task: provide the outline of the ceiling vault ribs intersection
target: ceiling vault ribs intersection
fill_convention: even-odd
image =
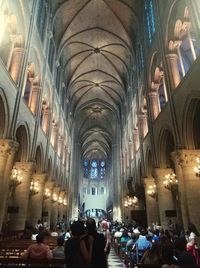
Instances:
[[[54,38],[56,45],[57,61],[58,59],[63,69],[66,87],[66,97],[73,124],[76,128],[81,146],[82,158],[102,158],[109,157],[116,131],[116,127],[120,122],[127,96],[127,89],[130,83],[132,66],[135,60],[135,34],[137,26],[137,18],[138,14],[139,0],[51,0],[51,5],[53,16]]]

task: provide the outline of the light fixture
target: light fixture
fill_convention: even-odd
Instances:
[[[52,197],[52,202],[54,203],[58,201],[58,197],[56,193],[54,193]]]
[[[157,198],[157,188],[155,184],[151,185],[149,185],[147,192],[148,195],[153,198]]]
[[[38,182],[37,182],[33,180],[31,181],[30,190],[30,195],[35,195],[39,193],[39,189]]]
[[[195,171],[197,177],[200,177],[200,159],[198,158],[196,158],[197,166],[194,167],[194,171]]]
[[[66,198],[64,198],[63,203],[64,206],[67,206],[67,202]]]
[[[134,207],[138,202],[138,198],[136,196],[130,197],[128,194],[124,199],[124,207],[128,207],[126,208],[130,207]]]
[[[63,198],[61,197],[58,198],[58,203],[59,205],[63,204]]]
[[[51,195],[50,189],[49,188],[45,188],[44,195],[44,199],[48,199]]]
[[[176,178],[176,174],[173,172],[170,173],[166,175],[165,176],[165,180],[163,182],[165,188],[173,192],[177,191],[178,184],[178,180]]]
[[[9,184],[10,188],[10,190],[11,192],[13,196],[16,188],[16,187],[22,183],[21,171],[19,170],[15,167],[14,167],[11,172],[11,176],[10,185]]]

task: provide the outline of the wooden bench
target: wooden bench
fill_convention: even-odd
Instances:
[[[149,264],[137,264],[139,265],[135,265],[135,267],[142,268],[161,268],[162,266],[163,265]],[[183,265],[185,266],[181,266],[181,268],[200,268],[200,265]]]
[[[0,258],[9,258],[14,257],[18,258],[22,255],[21,254],[32,244],[37,242],[30,240],[15,240],[13,241],[9,241],[1,242],[0,245]],[[57,245],[55,237],[54,239],[50,239],[45,242],[45,243],[49,245],[50,249],[52,249],[56,247]]]
[[[48,260],[38,260],[34,259],[25,260],[18,258],[7,258],[3,259],[0,259],[0,267],[4,268],[5,267],[13,268],[20,267],[27,267],[34,268],[38,267],[47,268],[49,267],[54,268],[63,268],[65,263],[65,260],[56,259]]]

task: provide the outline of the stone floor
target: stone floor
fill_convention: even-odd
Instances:
[[[111,249],[108,259],[108,267],[111,268],[116,268],[114,267],[119,268],[124,268],[125,266],[118,256],[117,256],[112,248]]]

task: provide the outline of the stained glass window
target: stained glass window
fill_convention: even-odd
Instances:
[[[84,177],[88,178],[89,176],[89,161],[88,160],[84,160],[83,167],[84,165]]]
[[[93,179],[97,179],[98,177],[98,164],[97,160],[94,160],[94,158],[91,162],[91,171],[90,178]]]
[[[151,0],[146,0],[145,3],[146,22],[146,27],[148,38],[148,43],[151,44],[153,37],[154,32],[155,34],[155,18],[153,5],[153,1]]]
[[[46,26],[47,12],[47,5],[46,1],[42,0],[40,0],[38,6],[37,22],[37,26],[42,42],[44,41],[45,31]]]
[[[105,175],[105,162],[106,161],[102,160],[100,162],[100,178],[103,179]]]
[[[94,159],[90,160],[86,159],[83,162],[83,170],[84,176],[85,178],[96,179],[104,179],[106,172],[106,164],[105,160],[100,160]]]

